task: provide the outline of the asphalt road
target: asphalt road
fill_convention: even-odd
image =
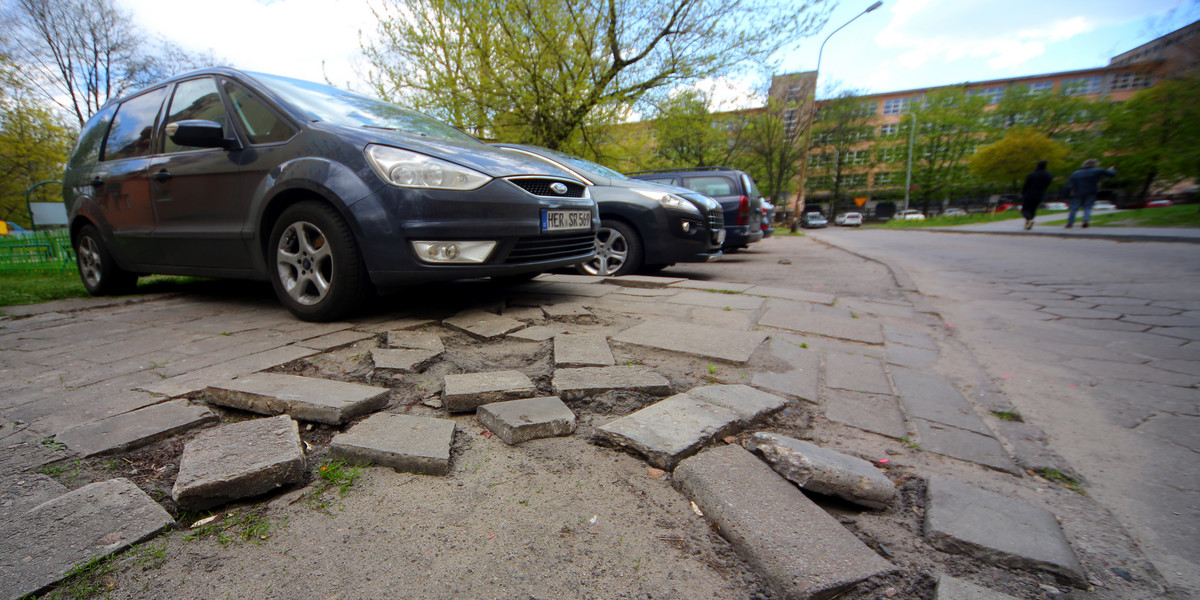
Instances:
[[[834,229],[809,234],[813,237],[905,269],[1018,408],[1024,418],[1046,430],[1052,447],[1084,477],[1089,493],[1114,513],[1168,581],[1200,597],[1200,468],[1196,468],[1200,440],[1200,272],[1194,244],[1117,241],[1026,236],[958,235],[912,231]]]

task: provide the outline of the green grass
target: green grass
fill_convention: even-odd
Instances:
[[[77,271],[72,270],[58,273],[0,273],[0,306],[10,306],[30,304],[80,297],[88,297],[88,293],[82,284]],[[168,291],[188,283],[207,281],[201,278],[173,276],[148,276],[138,280],[138,293]]]
[[[1090,222],[1090,226],[1113,227],[1200,227],[1200,206],[1191,204],[1164,207],[1137,209],[1125,211],[1093,213]],[[1065,224],[1066,220],[1062,219],[1045,223],[1047,225],[1060,225]],[[1077,214],[1077,219],[1081,216],[1081,212]]]
[[[1050,481],[1059,483],[1071,490],[1082,495],[1087,495],[1084,485],[1079,481],[1053,468],[1044,468],[1038,470],[1038,474]]]
[[[940,227],[986,223],[1011,220],[1024,218],[1019,211],[1007,211],[999,213],[975,213],[963,216],[935,217],[924,220],[891,220],[881,223],[864,224],[864,227],[877,228],[905,228]]]

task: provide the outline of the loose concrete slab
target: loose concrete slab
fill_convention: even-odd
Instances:
[[[752,313],[745,311],[725,310],[717,308],[696,307],[691,309],[688,319],[689,322],[700,325],[736,331],[750,331],[753,327]]]
[[[444,407],[451,412],[466,412],[488,403],[534,396],[536,389],[528,376],[516,371],[499,371],[445,375],[442,397]]]
[[[548,304],[542,307],[542,311],[547,319],[571,322],[590,322],[594,321],[594,314],[580,303],[564,302],[560,303]]]
[[[973,406],[952,383],[938,375],[897,367],[891,370],[892,378],[896,385],[907,415],[911,418],[920,418],[989,436],[993,434],[975,411]]]
[[[484,311],[476,310],[469,310],[444,320],[443,325],[465,333],[478,340],[487,341],[521,329],[525,327],[524,323],[515,319]]]
[[[766,300],[761,297],[751,296],[738,293],[715,293],[707,291],[693,290],[686,290],[665,300],[669,303],[708,307],[747,310],[754,310],[760,308]]]
[[[501,315],[528,323],[543,320],[545,315],[540,307],[518,306],[511,306],[503,309]]]
[[[775,308],[770,308],[758,322],[759,326],[770,327],[803,333],[807,333],[871,344],[882,344],[884,340],[880,324],[872,319],[858,319]]]
[[[1011,473],[1019,473],[1018,469],[1001,444],[993,437],[920,418],[910,418],[910,422],[916,429],[921,449],[963,460],[976,463]]]
[[[939,356],[937,352],[930,350],[898,344],[889,343],[886,346],[886,357],[889,364],[920,370],[930,367],[937,361]]]
[[[730,409],[738,415],[738,424],[742,427],[749,426],[786,407],[787,399],[744,385],[710,385],[691,389],[686,393],[693,398]]]
[[[777,434],[757,432],[743,442],[745,448],[762,456],[777,473],[804,489],[816,493],[838,497],[869,508],[880,510],[887,508],[895,494],[895,485],[881,472],[868,461],[817,446],[811,443]]]
[[[900,410],[898,401],[892,395],[876,394],[868,394],[839,390],[826,390],[824,402],[826,418],[863,430],[897,439],[908,436],[904,418]]]
[[[637,365],[624,365],[626,366],[592,367],[556,370],[553,377],[552,386],[555,393],[565,400],[575,400],[615,390],[634,391],[657,395],[664,395],[670,392],[670,382],[663,376],[648,367]]]
[[[168,397],[175,397],[202,390],[210,384],[228,380],[314,355],[319,351],[298,346],[285,346],[224,362],[164,379],[157,383],[141,386],[138,389]]]
[[[270,373],[259,373],[206,388],[206,398],[212,403],[266,415],[288,414],[296,419],[337,425],[386,406],[390,390],[385,388],[317,378]]]
[[[1007,594],[942,574],[938,576],[935,600],[1017,600],[1016,598]]]
[[[40,473],[24,473],[7,475],[0,478],[0,523],[11,524],[27,511],[46,501],[68,493],[67,488],[48,476]]]
[[[531,326],[507,335],[508,338],[533,342],[541,342],[556,336],[559,330],[545,326]]]
[[[681,278],[654,276],[648,276],[627,275],[626,276],[604,278],[603,283],[613,285],[632,288],[663,288],[673,284],[676,284],[688,281],[687,279]]]
[[[721,533],[781,597],[791,599],[828,599],[866,579],[894,571],[894,567],[867,547],[830,515],[749,452],[739,446],[731,445],[706,451],[682,461],[673,474],[674,482],[718,528]]]
[[[433,331],[423,330],[416,331],[408,330],[392,330],[387,333],[387,348],[396,349],[427,350],[439,355],[444,352],[445,348],[440,335]]]
[[[86,423],[64,430],[55,436],[55,440],[65,444],[73,451],[86,457],[121,452],[145,445],[191,429],[218,422],[219,418],[206,407],[182,399],[165,402],[106,419]]]
[[[575,334],[565,333],[554,336],[554,359],[556,368],[587,367],[596,367],[613,365],[615,361],[605,336],[598,334]]]
[[[820,292],[788,288],[782,288],[766,286],[753,286],[745,291],[747,294],[771,298],[776,298],[802,302],[807,302],[825,305],[832,305],[838,298],[834,295]]]
[[[78,565],[96,558],[117,553],[135,544],[155,536],[174,521],[166,511],[127,479],[116,479],[87,485],[37,505],[17,518],[0,525],[0,599],[13,600],[33,594],[63,578]]]
[[[903,319],[913,319],[914,311],[910,305],[876,301],[858,298],[841,298],[837,305],[846,308],[857,314],[868,314],[883,317],[893,317]]]
[[[1088,586],[1087,577],[1064,535],[1054,514],[1043,508],[962,483],[946,477],[936,476],[929,479],[926,492],[927,503],[924,535],[931,544],[943,551],[966,554],[996,564],[1011,567],[1049,572],[1065,583],[1083,588]]]
[[[541,397],[492,403],[478,408],[477,417],[480,423],[510,445],[515,445],[533,439],[570,435],[576,428],[575,414],[556,396]]]
[[[1050,449],[1044,432],[1034,424],[1020,422],[999,420],[995,425],[998,434],[1009,442],[1014,458],[1022,468],[1035,471],[1055,470],[1077,480],[1083,479],[1071,466],[1067,461]]]
[[[628,448],[645,457],[649,463],[662,469],[671,470],[682,459],[693,454],[717,437],[734,432],[738,421],[738,414],[729,409],[696,399],[686,394],[677,394],[668,398],[597,428],[594,435],[597,440],[616,446]]]
[[[711,327],[674,322],[659,321],[641,323],[613,337],[614,341],[655,348],[708,358],[718,359],[740,364],[748,362],[752,354],[768,338],[765,333],[732,331]]]
[[[295,345],[322,351],[326,351],[350,345],[354,343],[375,337],[374,333],[365,332],[350,330],[344,330],[301,341]]]
[[[261,495],[282,486],[297,483],[304,479],[305,459],[296,421],[285,415],[256,419],[227,424],[199,434],[185,446],[180,462],[179,472],[171,496],[180,506],[193,510],[202,510],[240,499]]]
[[[588,298],[598,298],[614,292],[619,289],[615,286],[560,282],[554,281],[536,288],[536,292],[540,294],[546,294],[570,296],[576,296]]]
[[[825,382],[828,387],[868,393],[883,394],[890,394],[892,390],[882,363],[876,359],[864,356],[839,353],[827,353],[825,360]]]
[[[605,297],[608,298],[631,297],[644,298],[655,298],[673,296],[678,294],[683,290],[671,288],[646,288],[624,287],[617,293]]]
[[[373,364],[376,369],[388,369],[411,373],[419,372],[425,369],[443,353],[430,350],[408,349],[377,348],[371,350]]]
[[[409,317],[403,317],[401,318],[388,320],[368,326],[371,331],[382,332],[397,330],[412,330],[424,328],[437,323],[436,319]]]
[[[335,436],[330,445],[330,456],[359,464],[374,464],[390,467],[398,471],[440,475],[449,473],[451,448],[456,425],[453,420],[384,413],[378,413],[357,424],[348,431]]]
[[[722,292],[744,292],[755,286],[748,284],[708,281],[694,280],[686,280],[670,284],[669,288],[676,288],[713,291]]]
[[[788,370],[780,373],[763,372],[755,373],[751,381],[754,386],[814,403],[819,403],[819,387],[820,353],[803,348],[784,340],[773,338],[768,341],[766,348],[769,353],[792,367]]]

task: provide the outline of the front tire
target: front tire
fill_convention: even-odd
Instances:
[[[77,268],[83,284],[89,293],[94,296],[118,295],[132,292],[136,286],[137,275],[123,270],[116,263],[106,246],[98,230],[93,225],[87,225],[82,228],[77,236],[75,246]]]
[[[634,273],[641,267],[643,260],[643,244],[635,230],[624,222],[612,220],[602,220],[601,226],[596,235],[596,257],[589,261],[578,265],[577,269],[580,274],[599,276],[620,276]]]
[[[281,303],[298,318],[307,321],[332,321],[354,311],[369,290],[368,279],[359,250],[349,226],[333,208],[317,201],[304,201],[287,208],[273,226],[268,248],[272,285]]]

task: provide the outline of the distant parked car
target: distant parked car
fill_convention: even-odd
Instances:
[[[763,217],[762,230],[764,239],[770,237],[774,234],[774,223],[776,212],[775,205],[764,198],[762,200],[762,207]]]
[[[1094,211],[1101,211],[1116,210],[1117,208],[1113,202],[1104,200],[1094,202],[1092,209]]]
[[[644,271],[656,271],[678,262],[709,262],[722,257],[721,246],[726,234],[721,206],[713,199],[688,189],[635,180],[606,167],[578,157],[536,146],[498,143],[493,146],[542,159],[587,183],[599,209],[601,224],[596,234],[596,258],[577,265],[577,270],[585,275],[618,276]]]
[[[721,204],[724,212],[724,225],[727,235],[722,249],[728,251],[735,251],[763,239],[762,218],[762,196],[752,178],[744,172],[726,167],[699,167],[695,168],[634,172],[627,174],[634,179],[687,188],[713,198]]]
[[[1173,204],[1172,200],[1162,199],[1158,199],[1145,202],[1145,208],[1159,207],[1163,207],[1172,206]]]
[[[1068,204],[1063,202],[1048,202],[1041,205],[1041,210],[1052,211],[1064,211],[1069,210]]]
[[[961,208],[947,208],[942,214],[942,216],[950,217],[953,216],[966,216],[968,215],[967,211]]]
[[[827,227],[828,221],[824,216],[824,215],[818,212],[808,212],[803,215],[800,223],[803,228],[822,228]]]
[[[853,212],[846,212],[848,213],[843,213],[837,216],[835,220],[836,225],[841,226],[850,226],[857,227],[862,225],[863,221],[863,217],[861,213]]]
[[[912,209],[907,210],[902,210],[897,212],[893,218],[896,220],[915,220],[924,221],[926,218],[924,214],[918,210]]]

